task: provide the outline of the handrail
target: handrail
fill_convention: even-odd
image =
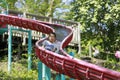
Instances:
[[[34,19],[46,22],[50,22],[54,24],[60,24],[66,26],[73,27],[74,31],[73,35],[74,34],[72,41],[72,43],[74,43],[79,44],[79,45],[78,45],[80,49],[80,41],[79,43],[79,40],[81,39],[77,38],[76,37],[76,36],[80,36],[80,32],[77,30],[79,30],[78,26],[78,22],[77,22],[66,20],[59,19],[48,17],[38,15],[29,13],[26,13],[26,18],[30,18],[31,19],[36,18]],[[10,15],[18,16],[19,15],[23,15],[23,12],[11,10],[9,10]],[[32,31],[33,34],[32,35],[36,37],[38,40],[38,35],[41,33],[36,33],[36,31]],[[78,33],[79,33],[79,34],[78,35]]]
[[[58,21],[59,22],[63,22],[67,24],[71,24],[69,25],[68,26],[74,25],[78,25],[78,23],[76,22],[65,20],[53,18],[51,18],[53,22]],[[50,17],[41,16],[29,13],[26,13],[26,16],[31,16],[35,17],[39,19],[45,19],[46,21],[46,18],[48,22],[50,18]],[[23,12],[11,10],[9,10],[9,14],[18,15],[19,14],[23,14]],[[65,24],[64,23],[64,25],[65,25]]]

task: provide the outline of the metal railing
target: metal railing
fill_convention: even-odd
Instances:
[[[26,13],[26,18],[38,20],[46,22],[48,22],[56,24],[61,24],[65,26],[68,26],[73,27],[74,31],[74,34],[72,42],[74,43],[78,43],[80,40],[80,38],[79,40],[77,36],[81,36],[78,34],[80,34],[79,30],[80,30],[78,27],[78,23],[76,22],[64,20],[54,18],[42,16],[34,15],[35,14]],[[16,11],[10,10],[9,9],[9,14],[12,15],[23,17],[23,12]],[[41,33],[40,32],[32,31],[32,33],[33,39],[37,39],[38,41],[39,37],[41,37]]]

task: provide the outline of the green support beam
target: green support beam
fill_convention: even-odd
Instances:
[[[8,69],[9,73],[11,70],[11,65],[12,59],[11,61],[12,57],[12,31],[15,30],[25,32],[29,33],[28,34],[28,70],[30,70],[32,65],[32,54],[31,56],[32,52],[32,38],[31,33],[32,35],[31,30],[24,30],[19,28],[19,29],[11,27],[13,26],[8,26]],[[7,29],[3,29],[3,30],[7,30]]]
[[[74,57],[74,52],[70,52],[69,54]],[[75,80],[72,78],[70,78],[70,80]]]
[[[40,61],[38,61],[38,80],[42,80],[42,76],[43,72],[42,70],[43,68],[42,64],[44,64]]]
[[[28,70],[31,70],[32,60],[32,54],[31,56],[32,52],[31,53],[32,50],[32,37],[31,33],[32,35],[31,31],[31,29],[28,33]]]
[[[46,72],[45,76],[45,80],[51,80],[51,69],[49,67],[45,66],[45,72]]]
[[[9,30],[7,29],[9,28],[0,28],[0,33],[1,35]]]
[[[8,26],[8,70],[10,73],[11,69],[11,65],[12,53],[12,31],[11,26]]]

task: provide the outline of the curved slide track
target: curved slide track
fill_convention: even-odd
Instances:
[[[73,58],[70,56],[63,50],[68,44],[71,40],[73,35],[73,32],[71,28],[70,27],[57,24],[53,24],[45,22],[38,21],[36,20],[32,20],[24,18],[22,18],[14,16],[4,15],[0,15],[0,24],[7,24],[23,28],[34,30],[47,34],[48,34],[55,31],[57,35],[57,40],[60,41],[61,41],[60,50],[60,52],[62,55],[46,50],[45,49],[41,47],[41,43],[47,38],[42,39],[36,42],[36,54],[40,60],[50,68],[60,73],[68,76],[75,79],[82,80],[120,80],[120,72],[118,72],[101,67],[90,63],[85,62],[81,60],[74,58]]]

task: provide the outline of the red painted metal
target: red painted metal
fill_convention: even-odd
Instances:
[[[20,18],[12,16],[0,15],[0,24],[10,24],[15,26],[19,26],[20,27],[34,30],[39,31],[44,33],[49,34],[49,33],[54,31],[50,26],[62,27],[63,28],[68,29],[69,33],[69,35],[62,41],[61,45],[60,50],[63,55],[60,55],[50,51],[45,50],[45,49],[40,46],[42,42],[46,39],[48,38],[42,39],[36,42],[36,49],[35,47],[36,54],[40,60],[44,63],[49,67],[54,70],[58,72],[69,76],[76,79],[81,80],[120,80],[120,72],[118,72],[101,67],[90,63],[85,62],[81,60],[79,60],[75,58],[70,57],[70,56],[62,49],[66,47],[71,40],[73,35],[72,29],[71,28],[67,28],[67,27],[56,24],[52,24],[45,22],[36,21],[22,18]]]

